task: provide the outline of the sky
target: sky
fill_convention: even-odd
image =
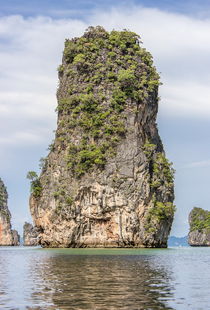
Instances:
[[[81,35],[88,26],[102,25],[108,30],[117,30],[128,29],[141,35],[144,47],[152,53],[155,65],[161,76],[161,80],[163,84],[160,88],[160,95],[161,99],[157,121],[160,135],[164,145],[167,157],[172,161],[176,171],[175,178],[175,203],[177,208],[171,234],[177,236],[185,236],[188,232],[188,216],[191,209],[195,206],[210,210],[210,182],[209,178],[210,164],[210,38],[210,1],[180,0],[173,1],[167,0],[154,1],[150,0],[123,1],[117,0],[89,0],[85,1],[57,0],[4,1],[0,0],[0,176],[7,187],[9,195],[9,208],[12,214],[12,226],[22,234],[22,227],[25,221],[31,221],[28,201],[30,192],[29,185],[26,175],[29,170],[39,171],[39,159],[47,155],[47,149],[54,137],[54,131],[56,127],[56,92],[58,85],[57,68],[61,62],[65,38],[70,38]]]

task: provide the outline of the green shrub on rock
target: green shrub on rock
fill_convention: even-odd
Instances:
[[[192,231],[199,230],[197,231],[202,232],[205,230],[208,230],[206,231],[210,232],[210,211],[202,209],[203,208],[194,207],[190,214],[190,231]]]
[[[31,191],[36,198],[40,196],[42,191],[42,186],[40,181],[36,172],[32,171],[29,171],[27,174],[27,179],[31,180]]]

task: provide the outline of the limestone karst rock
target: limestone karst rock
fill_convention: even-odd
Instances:
[[[0,246],[8,246],[19,245],[18,237],[18,233],[14,230],[12,230],[11,223],[11,215],[7,205],[7,202],[8,196],[6,188],[2,180],[0,178]]]
[[[128,30],[107,32],[101,27],[89,27],[82,37],[66,40],[62,65],[58,68],[60,84],[57,94],[58,104],[57,109],[58,115],[57,128],[54,142],[50,145],[50,152],[44,162],[40,177],[32,179],[31,186],[30,209],[35,225],[40,231],[40,244],[45,247],[166,247],[168,235],[170,231],[174,213],[173,169],[165,156],[164,149],[157,131],[156,119],[158,108],[158,95],[159,77],[153,64],[152,57],[142,46],[138,35]]]
[[[19,246],[20,244],[20,235],[19,235],[17,230],[12,230],[13,241],[13,245],[15,246]]]
[[[188,235],[188,241],[189,245],[194,246],[210,246],[210,211],[206,210],[204,210],[201,208],[194,207],[189,216],[190,231]]]
[[[25,222],[23,228],[23,245],[26,246],[37,246],[38,244],[38,232],[37,228],[32,225],[32,224]]]

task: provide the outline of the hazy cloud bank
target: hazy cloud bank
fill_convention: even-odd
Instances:
[[[209,69],[210,65],[210,41],[209,37],[210,29],[210,20],[204,21],[172,13],[168,13],[155,9],[147,9],[138,6],[125,10],[113,9],[104,12],[96,11],[90,16],[88,22],[78,20],[66,19],[54,20],[49,17],[24,18],[20,16],[8,16],[0,19],[0,43],[1,47],[0,58],[1,73],[0,80],[0,109],[1,113],[0,120],[1,128],[6,124],[9,132],[26,131],[25,124],[23,120],[22,126],[18,120],[30,119],[29,131],[37,126],[36,122],[40,123],[40,119],[46,122],[46,126],[51,129],[55,123],[55,115],[56,99],[55,95],[57,83],[57,75],[56,68],[61,61],[64,39],[81,35],[88,26],[102,24],[107,30],[128,28],[142,35],[144,45],[154,56],[155,64],[161,73],[161,77],[164,84],[160,92],[162,98],[161,113],[173,114],[181,117],[194,115],[204,117],[210,117],[210,91],[209,87],[210,79]],[[40,124],[36,135],[40,135]]]

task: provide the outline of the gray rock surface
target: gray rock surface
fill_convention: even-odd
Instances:
[[[20,244],[20,235],[19,235],[17,230],[12,230],[13,240],[13,245],[15,246],[19,246]]]
[[[11,223],[11,214],[8,208],[7,202],[8,198],[8,196],[6,188],[2,180],[0,178],[0,246],[9,246],[18,245],[19,241],[18,240],[18,235],[16,231],[12,230]]]
[[[190,231],[188,235],[188,241],[189,245],[194,246],[210,246],[210,211],[195,207],[190,213],[189,216]]]
[[[25,222],[24,226],[23,227],[23,245],[26,246],[37,246],[38,244],[38,232],[37,228],[32,225],[32,224]]]

